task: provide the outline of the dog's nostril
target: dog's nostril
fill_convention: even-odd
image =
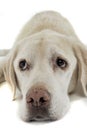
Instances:
[[[33,98],[29,98],[29,100],[27,100],[27,103],[34,103],[34,99]]]
[[[44,103],[47,101],[43,98],[45,97],[41,97],[39,101],[39,102],[43,104]]]

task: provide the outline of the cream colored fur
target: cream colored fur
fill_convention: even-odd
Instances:
[[[74,92],[75,90],[83,92],[86,97],[87,95],[87,57],[86,59],[87,51],[85,45],[83,45],[76,35],[70,23],[63,17],[58,13],[56,12],[50,11],[46,11],[48,12],[42,12],[38,14],[35,15],[24,27],[21,31],[16,40],[13,47],[9,52],[5,53],[3,53],[4,57],[0,62],[0,72],[1,76],[0,80],[2,83],[2,78],[8,82],[9,82],[13,89],[13,97],[16,98],[20,96],[15,91],[19,90],[21,96],[19,102],[19,110],[20,116],[23,120],[28,121],[30,117],[30,114],[27,107],[26,102],[26,94],[31,88],[32,90],[32,86],[38,87],[39,85],[44,86],[51,95],[51,101],[49,109],[49,119],[56,120],[56,119],[60,119],[68,110],[70,104],[69,97],[69,93]],[[60,68],[53,69],[54,67],[53,59],[58,58],[56,57],[61,57],[67,60],[68,64],[68,66],[65,70],[61,70]],[[19,61],[22,59],[26,59],[31,65],[32,66],[30,70],[28,71],[21,72],[19,68]]]

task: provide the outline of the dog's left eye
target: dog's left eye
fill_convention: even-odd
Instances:
[[[28,67],[28,65],[25,59],[23,61],[22,59],[19,63],[19,68],[23,71],[27,69]]]
[[[56,65],[62,69],[66,68],[67,66],[67,62],[61,58],[57,58],[56,63]]]

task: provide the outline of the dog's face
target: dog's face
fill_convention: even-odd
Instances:
[[[21,92],[23,97],[22,98],[20,111],[22,110],[21,114],[23,114],[22,117],[26,119],[24,120],[35,120],[33,119],[39,120],[44,119],[42,120],[49,119],[53,119],[60,118],[67,111],[69,104],[69,100],[67,95],[68,91],[68,87],[70,82],[71,77],[76,65],[76,60],[71,49],[66,40],[65,45],[62,45],[63,41],[64,40],[60,37],[55,37],[51,35],[46,35],[48,36],[40,37],[36,36],[31,38],[31,41],[29,38],[23,41],[22,41],[21,45],[22,45],[18,52],[16,57],[14,61],[14,67],[17,78]],[[35,105],[35,102],[37,102],[37,105]]]
[[[19,101],[19,112],[22,119],[26,121],[37,120],[53,120],[60,119],[67,111],[69,107],[69,101],[68,92],[73,90],[74,88],[73,86],[78,78],[76,74],[78,70],[76,70],[79,58],[77,59],[76,53],[74,51],[76,50],[72,46],[71,40],[69,38],[50,31],[43,31],[43,32],[33,35],[19,42],[15,48],[11,53],[9,57],[10,60],[7,69],[9,66],[9,73],[7,76],[8,70],[6,69],[5,68],[5,72],[10,83],[13,87],[14,88],[18,88],[21,94],[21,98]],[[71,82],[73,77],[73,81],[75,76],[75,81]],[[80,69],[82,72],[81,68]],[[84,90],[85,92],[85,87]]]

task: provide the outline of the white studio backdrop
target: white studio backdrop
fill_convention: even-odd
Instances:
[[[87,44],[87,1],[85,0],[0,0],[0,49],[7,48],[11,48],[14,42],[17,35],[24,24],[35,14],[41,11],[50,10],[58,11],[59,12],[68,19],[74,28],[77,34],[81,41],[85,44]],[[58,121],[50,123],[25,123],[19,119],[16,113],[17,109],[17,104],[16,102],[12,102],[12,96],[10,91],[7,86],[9,85],[7,84],[3,84],[5,85],[0,86],[0,130],[8,130],[6,129],[13,130],[17,129],[24,130],[29,130],[27,129],[34,130],[43,130],[47,129],[56,130],[87,130],[87,100],[86,98],[82,98],[78,100],[71,102],[71,107],[69,111],[64,118]]]

